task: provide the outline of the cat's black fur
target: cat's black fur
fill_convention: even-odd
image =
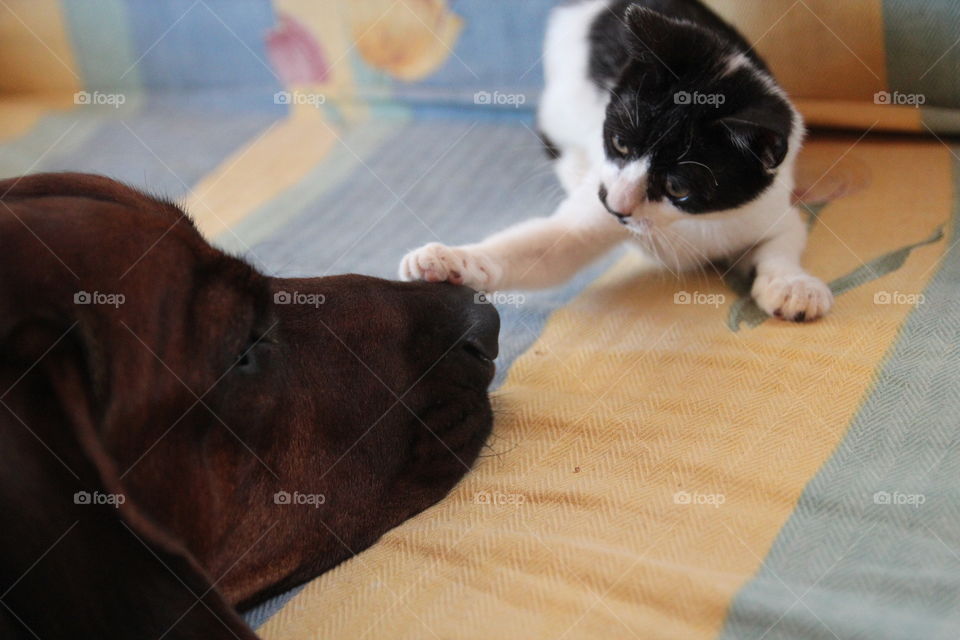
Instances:
[[[653,202],[669,199],[679,209],[692,215],[736,209],[755,199],[774,182],[777,167],[784,161],[794,126],[794,112],[782,94],[772,87],[768,68],[742,36],[698,0],[611,0],[608,10],[601,11],[590,30],[589,78],[597,87],[612,94],[604,127],[604,142],[607,159],[620,166],[647,156],[650,160],[646,198]],[[743,54],[752,63],[725,75],[728,63],[735,54]],[[624,156],[614,146],[614,136],[630,151]],[[713,103],[695,103],[697,96],[712,96]],[[680,94],[691,95],[691,103],[677,103]],[[687,197],[675,197],[672,193],[688,193]]]
[[[613,0],[608,11],[602,11],[590,31],[590,46],[591,50],[590,69],[591,79],[601,88],[610,89],[619,77],[629,55],[623,40],[628,36],[625,15],[630,5],[638,5],[674,19],[688,21],[706,28],[728,42],[731,47],[748,55],[753,63],[767,72],[767,66],[741,34],[698,0]]]

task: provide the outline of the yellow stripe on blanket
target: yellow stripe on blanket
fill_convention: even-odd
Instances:
[[[244,219],[251,213],[303,179],[309,171],[325,158],[336,141],[334,129],[328,124],[322,111],[309,104],[292,105],[290,116],[261,132],[250,142],[226,159],[212,172],[193,188],[185,203],[202,233],[209,238],[216,238]]]
[[[0,103],[0,143],[15,139],[28,133],[35,127],[43,116],[55,112],[62,112],[76,108],[73,94],[57,93],[46,93],[42,94],[23,94],[4,96]]]
[[[262,231],[280,226],[292,216],[302,213],[309,200],[347,178],[356,167],[363,164],[362,156],[408,121],[408,111],[402,108],[374,110],[363,102],[342,102],[328,110],[308,104],[294,104],[288,117],[269,126],[225,160],[192,189],[185,203],[199,229],[210,239],[236,239],[245,249],[250,239],[237,236],[237,226],[258,214],[268,213]],[[276,201],[297,187],[307,187],[279,211]],[[292,95],[311,92],[306,89],[297,89]]]
[[[0,93],[39,93],[60,91],[72,94],[79,90],[81,82],[60,5],[59,0],[6,0],[0,4],[0,41],[3,45],[0,49]]]
[[[74,109],[74,93],[80,89],[81,81],[58,0],[8,0],[0,4],[0,70],[0,92],[4,97],[0,104],[0,142],[16,138],[29,132],[43,115],[53,110]]]
[[[807,483],[842,440],[911,307],[907,295],[920,292],[935,272],[945,242],[916,249],[900,269],[842,295],[831,316],[807,327],[770,320],[757,328],[731,332],[725,322],[733,296],[713,277],[686,276],[682,281],[647,271],[638,258],[630,255],[549,320],[539,340],[515,364],[497,400],[499,411],[490,453],[444,502],[387,534],[377,545],[310,584],[260,631],[271,640],[314,638],[452,639],[709,638],[719,633],[732,598],[757,571]],[[807,150],[818,162],[852,155],[867,166],[877,189],[867,189],[827,206],[814,229],[807,261],[811,270],[829,281],[901,246],[923,240],[950,217],[953,196],[949,150],[935,142],[862,142],[851,150],[852,139],[816,142]]]

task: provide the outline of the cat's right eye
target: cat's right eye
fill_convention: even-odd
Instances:
[[[614,148],[620,155],[625,157],[629,155],[630,149],[628,146],[623,143],[621,139],[618,135],[614,135],[611,141]]]
[[[671,176],[666,180],[666,190],[669,196],[676,202],[682,202],[687,200],[691,194],[690,188],[678,178]]]

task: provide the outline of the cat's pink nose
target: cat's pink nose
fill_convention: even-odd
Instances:
[[[616,185],[609,190],[605,186],[601,186],[599,196],[601,201],[609,212],[621,219],[631,216],[636,209],[644,202],[644,198],[640,190],[635,188],[623,187]]]

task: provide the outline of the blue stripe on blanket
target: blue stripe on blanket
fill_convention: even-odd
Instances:
[[[140,54],[136,54],[129,32],[130,18],[124,0],[100,0],[96,3],[80,2],[64,2],[60,3],[67,24],[84,89],[111,92],[137,90],[140,86],[140,72],[137,60]]]
[[[130,95],[128,103],[117,109],[107,106],[82,108],[45,117],[33,131],[22,139],[0,146],[0,174],[17,175],[29,169],[34,172],[67,170],[101,173],[152,193],[179,199],[231,154],[283,116],[284,110],[272,104],[260,110],[235,111],[236,95],[224,92],[192,93],[187,101],[174,94]]]
[[[939,270],[924,293],[924,302],[910,315],[871,392],[837,451],[805,489],[795,510],[772,547],[758,575],[734,598],[721,639],[730,640],[749,638],[808,640],[845,638],[955,640],[960,626],[960,503],[960,433],[957,428],[960,400],[955,377],[960,368],[960,301],[955,295],[960,279],[960,255],[955,250],[946,252]],[[953,225],[955,243],[960,216],[960,200],[958,196]],[[960,185],[960,162],[955,171]]]
[[[960,4],[955,0],[927,0],[920,2],[913,0],[883,0],[885,39],[887,53],[888,83],[890,90],[910,94],[923,94],[925,107],[950,107],[960,104],[960,83],[957,78],[960,73],[960,47],[958,43],[956,29],[943,29],[946,24],[956,25],[960,19]]]
[[[271,89],[270,94],[280,89],[280,83],[269,61],[266,49],[266,35],[277,24],[271,0],[207,0],[200,2],[193,0],[125,0],[128,15],[136,17],[130,22],[130,34],[138,72],[144,87],[161,90],[189,90],[246,86]]]

